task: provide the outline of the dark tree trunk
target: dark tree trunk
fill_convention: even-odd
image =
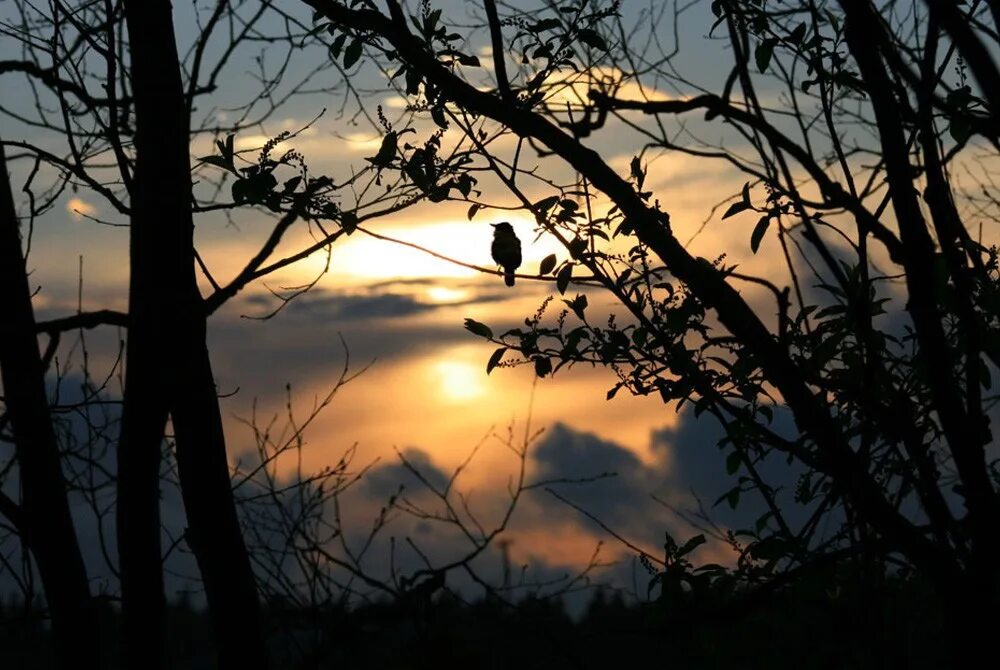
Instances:
[[[188,522],[187,539],[196,558],[205,587],[219,649],[221,667],[245,670],[267,665],[254,577],[240,530],[231,489],[223,429],[206,340],[206,312],[196,283],[189,150],[189,129],[169,1],[125,1],[125,11],[130,43],[132,83],[137,120],[135,141],[137,157],[133,203],[131,310],[130,355],[133,346],[148,377],[138,382],[149,405],[139,409],[145,419],[142,443],[124,443],[136,465],[135,502],[144,506],[142,523],[153,523],[156,509],[148,503],[155,488],[152,465],[158,457],[159,439],[152,440],[154,423],[159,433],[168,410],[172,417],[175,432],[178,469]],[[154,540],[146,527],[139,533],[147,535],[139,561],[148,561]],[[142,652],[137,647],[129,662],[136,668]],[[134,603],[141,614],[144,605]]]
[[[98,630],[94,603],[90,595],[87,575],[70,512],[56,439],[47,402],[42,359],[39,352],[29,288],[15,208],[2,147],[0,146],[0,317],[0,368],[7,413],[14,438],[22,496],[22,500],[13,522],[35,560],[50,610],[57,652],[62,667],[92,669],[98,668]]]

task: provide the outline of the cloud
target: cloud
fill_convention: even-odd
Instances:
[[[292,312],[304,312],[319,311],[323,318],[346,320],[388,318],[396,318],[415,314],[435,309],[437,305],[418,301],[414,296],[389,293],[369,295],[338,295],[326,293],[322,295],[306,296],[291,303],[288,309]]]
[[[663,508],[651,498],[650,494],[664,486],[669,476],[662,467],[646,465],[628,448],[590,433],[577,431],[562,423],[556,423],[547,433],[533,453],[533,480],[586,480],[600,477],[594,481],[553,483],[551,488],[599,519],[616,531],[647,536],[661,532],[662,528],[656,521],[657,517],[663,517]],[[550,517],[579,518],[578,513],[551,499],[544,502],[548,510],[544,514]]]
[[[752,527],[758,518],[769,510],[766,503],[756,491],[741,494],[737,507],[733,510],[726,501],[715,504],[720,497],[738,484],[738,477],[747,475],[743,469],[732,475],[728,474],[725,460],[732,448],[719,449],[718,444],[724,435],[724,428],[713,418],[706,415],[695,418],[692,410],[686,409],[681,412],[681,419],[675,426],[654,432],[652,439],[654,451],[669,452],[673,466],[670,479],[676,503],[694,510],[698,498],[714,521],[725,527],[734,529]],[[764,482],[774,489],[774,495],[783,514],[792,526],[806,518],[808,510],[794,500],[795,486],[804,469],[797,461],[790,464],[784,454],[772,450],[755,463],[755,468]],[[799,434],[790,411],[782,407],[774,407],[774,420],[768,427],[777,434],[793,440]]]
[[[367,473],[362,481],[362,487],[365,493],[378,501],[384,501],[397,493],[402,485],[406,495],[414,495],[426,490],[426,486],[413,470],[419,472],[421,477],[438,491],[442,491],[449,481],[449,474],[434,464],[429,453],[417,447],[408,447],[401,453],[411,468],[400,461],[374,467]]]
[[[367,286],[357,293],[333,292],[317,287],[289,304],[288,311],[301,317],[310,316],[326,320],[336,319],[340,321],[401,318],[432,311],[442,308],[491,303],[511,299],[510,293],[496,287],[496,282],[485,280],[458,282],[411,280],[379,282]],[[250,299],[254,304],[267,305],[271,301],[259,294]]]
[[[742,496],[735,510],[724,501],[714,506],[719,498],[738,483],[743,471],[729,475],[726,466],[727,451],[717,447],[725,432],[712,416],[695,417],[693,411],[685,408],[674,426],[653,431],[650,438],[655,461],[646,464],[631,450],[619,444],[559,423],[555,424],[538,446],[533,455],[534,480],[585,479],[608,473],[615,476],[579,483],[557,483],[550,487],[617,532],[641,542],[660,542],[665,529],[684,537],[692,534],[672,511],[656,500],[653,495],[677,509],[690,513],[698,510],[699,504],[720,527],[734,529],[750,527],[769,508],[757,492],[749,492]],[[775,495],[787,519],[793,526],[807,517],[808,510],[794,501],[795,484],[803,470],[801,466],[788,463],[785,455],[774,452],[756,462],[756,468],[765,482],[776,489]],[[776,408],[771,429],[782,436],[793,437],[798,434],[788,410]],[[567,507],[561,512],[547,500],[542,500],[536,513],[551,521],[557,518],[568,519],[579,514]]]

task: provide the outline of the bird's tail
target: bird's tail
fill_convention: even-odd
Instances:
[[[515,277],[513,271],[506,271],[504,274],[504,279],[506,286],[511,287],[515,286]]]

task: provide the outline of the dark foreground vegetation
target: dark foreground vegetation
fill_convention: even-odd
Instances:
[[[595,590],[586,607],[572,615],[561,599],[525,599],[512,606],[492,597],[466,602],[445,590],[419,607],[384,601],[353,607],[326,607],[314,610],[265,607],[266,642],[275,667],[376,669],[499,668],[610,668],[618,664],[651,664],[681,668],[952,668],[942,607],[927,586],[917,580],[894,577],[875,579],[839,571],[798,580],[788,588],[764,596],[742,597],[713,592],[697,600],[689,594],[675,599],[657,598],[642,603],[613,591]],[[207,614],[183,601],[168,607],[168,667],[180,669],[214,668],[210,622]],[[3,607],[0,643],[5,651],[5,667],[34,670],[56,667],[46,624],[36,618],[18,618],[18,606],[10,602]],[[119,668],[118,641],[109,635],[101,641],[107,653],[103,668]],[[101,610],[102,630],[116,631],[116,610],[108,605]]]

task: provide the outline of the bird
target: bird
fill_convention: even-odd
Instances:
[[[509,287],[513,287],[515,283],[514,272],[522,263],[521,243],[509,222],[501,222],[495,224],[491,224],[494,228],[494,235],[491,250],[493,260],[504,269],[504,282]]]

